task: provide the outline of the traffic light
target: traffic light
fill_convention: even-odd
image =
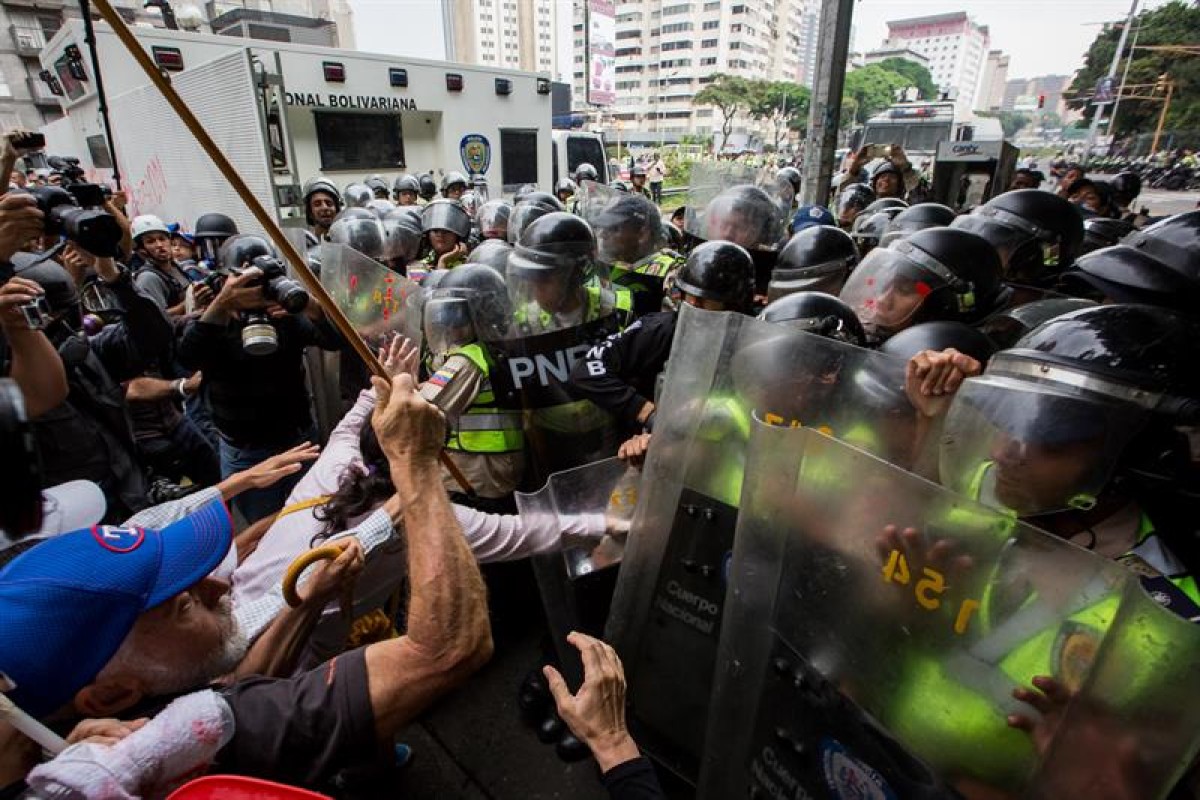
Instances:
[[[1038,95],[1037,108],[1042,110],[1045,106],[1045,102],[1046,98],[1044,94]]]
[[[1155,87],[1155,93],[1167,91],[1167,86],[1169,79],[1168,73],[1161,73],[1158,77]]]

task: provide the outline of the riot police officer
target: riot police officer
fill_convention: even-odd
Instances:
[[[423,260],[428,270],[437,269],[450,269],[464,262],[467,256],[467,239],[471,231],[471,220],[467,213],[456,200],[438,199],[425,206],[421,213],[422,225],[422,232],[426,236],[429,252]]]
[[[328,241],[335,244],[342,244],[381,263],[385,260],[386,240],[386,232],[381,220],[372,213],[362,209],[350,208],[342,212],[330,227],[327,236]]]
[[[419,194],[420,199],[426,203],[430,202],[437,194],[437,185],[433,178],[432,173],[423,173],[418,177],[418,181],[420,189]]]
[[[443,278],[423,305],[425,343],[432,358],[429,377],[420,393],[444,412],[449,426],[446,449],[477,495],[474,499],[461,494],[461,488],[448,473],[442,480],[456,501],[488,511],[511,511],[511,493],[518,487],[524,468],[523,416],[519,410],[499,406],[490,376],[496,364],[477,332],[478,325],[501,331],[507,327],[512,313],[503,277],[490,267],[470,262],[453,270]]]
[[[484,240],[470,254],[471,263],[483,264],[492,268],[503,277],[506,273],[509,255],[513,252],[513,246],[503,239],[494,238]]]
[[[635,317],[661,309],[663,294],[663,281],[668,273],[682,265],[684,259],[678,253],[665,248],[662,233],[663,227],[657,207],[645,197],[632,194],[611,196],[603,205],[593,202],[588,204],[586,218],[592,224],[597,240],[599,260],[609,267],[611,279],[616,286],[626,288],[632,293],[631,304]]]
[[[635,164],[630,171],[630,189],[631,193],[639,194],[648,198],[652,197],[647,186],[648,174],[646,167],[641,164]]]
[[[442,184],[441,192],[443,198],[454,200],[459,200],[467,190],[469,185],[466,177],[462,172],[452,171],[445,174]]]
[[[858,315],[869,335],[878,340],[882,340],[916,323],[936,319],[976,322],[1002,306],[1011,292],[1001,281],[999,259],[993,247],[981,237],[952,228],[921,230],[884,248],[876,248],[854,271],[839,295]]]
[[[859,183],[853,183],[843,189],[838,196],[837,205],[837,222],[844,229],[849,229],[860,212],[876,199],[874,192],[869,186]]]
[[[511,205],[500,199],[486,201],[480,206],[476,215],[476,224],[482,241],[493,239],[506,240],[509,222],[512,210]]]
[[[389,188],[386,179],[377,174],[367,177],[363,182],[373,193],[375,199],[381,199],[385,200],[389,199]]]
[[[866,257],[874,248],[878,246],[892,219],[902,211],[905,206],[882,204],[899,202],[891,198],[884,198],[876,201],[863,210],[856,218],[851,228],[851,235],[855,242],[858,249],[860,259]]]
[[[518,243],[525,228],[533,221],[546,214],[565,211],[561,202],[555,197],[549,193],[533,190],[526,193],[514,202],[507,226],[507,240],[514,245]]]
[[[558,181],[555,188],[555,195],[560,202],[566,207],[570,208],[574,197],[578,187],[575,181],[569,178],[563,178]]]
[[[1133,225],[1125,220],[1096,216],[1084,219],[1084,237],[1080,250],[1081,256],[1099,249],[1116,245],[1126,236],[1134,231]]]
[[[834,294],[840,291],[848,275],[859,260],[853,239],[845,231],[830,225],[807,227],[794,234],[780,252],[768,286],[767,296],[769,303],[794,292],[822,292]]]
[[[601,345],[592,349],[572,370],[569,388],[574,397],[590,400],[616,416],[628,436],[653,427],[655,383],[669,356],[678,316],[672,310],[645,315],[621,333],[610,337]],[[753,303],[754,263],[745,248],[726,241],[711,241],[700,245],[691,252],[675,279],[684,303],[708,310],[727,310],[749,313]]]
[[[344,189],[342,196],[347,207],[356,208],[366,208],[371,201],[375,199],[375,195],[369,187],[362,183],[350,183]]]
[[[879,246],[886,247],[892,242],[916,231],[928,228],[949,226],[957,216],[953,209],[938,203],[926,202],[913,205],[903,209],[890,220],[884,235],[880,238]]]
[[[396,178],[392,185],[395,203],[399,206],[417,206],[421,190],[421,185],[417,178],[408,174],[402,174]]]
[[[760,320],[786,325],[814,334],[863,347],[867,345],[867,337],[861,323],[850,307],[834,296],[820,291],[798,291],[781,297],[769,303],[758,316]]]
[[[399,206],[381,220],[384,237],[384,246],[383,261],[392,269],[402,274],[408,274],[408,268],[419,258],[423,239],[421,216],[417,206]],[[424,269],[422,264],[418,269],[418,273]]]
[[[952,223],[952,227],[976,233],[991,243],[1000,256],[1005,279],[1011,282],[1043,287],[1053,282],[1056,276],[1073,264],[1083,239],[1083,221],[1077,209],[1064,198],[1038,190],[1019,190],[998,195],[968,215],[960,216]]]
[[[324,239],[330,226],[343,206],[342,198],[334,184],[326,178],[317,177],[309,180],[303,187],[303,202],[309,230],[319,239]]]
[[[596,168],[591,164],[587,162],[581,162],[576,168],[572,177],[577,185],[582,185],[584,181],[599,182],[599,174]]]

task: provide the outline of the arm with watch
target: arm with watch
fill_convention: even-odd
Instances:
[[[169,379],[147,376],[138,377],[126,383],[126,400],[130,402],[144,402],[174,399],[182,402],[188,399],[198,391],[203,377],[199,371],[188,378]]]

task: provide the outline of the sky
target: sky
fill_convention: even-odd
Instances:
[[[991,49],[1001,49],[1011,56],[1009,78],[1028,78],[1048,74],[1073,74],[1100,28],[1099,23],[1121,20],[1128,14],[1131,0],[858,0],[854,13],[855,50],[868,50],[877,47],[885,37],[887,20],[966,10],[976,22],[990,27]],[[358,49],[365,51],[439,59],[446,57],[440,28],[441,0],[349,0],[354,13]],[[570,64],[571,31],[570,26],[571,0],[555,0],[559,13],[560,62]],[[1170,0],[1140,0],[1139,9],[1162,6]]]

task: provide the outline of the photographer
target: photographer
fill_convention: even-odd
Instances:
[[[161,219],[152,215],[140,215],[132,221],[133,246],[143,265],[134,272],[134,280],[138,289],[152,299],[172,318],[183,318],[187,312],[189,291],[193,294],[193,301],[196,307],[203,307],[211,300],[213,293],[209,286],[200,284],[192,288],[192,282],[182,267],[175,261],[172,236],[168,227]]]
[[[188,323],[178,345],[177,356],[182,367],[203,371],[203,384],[209,395],[213,419],[221,438],[219,452],[222,476],[227,476],[303,442],[317,440],[307,392],[303,353],[309,345],[335,351],[343,345],[340,335],[322,318],[317,303],[308,303],[302,288],[282,275],[282,267],[264,240],[257,236],[241,235],[230,238],[221,248],[220,261],[226,271],[219,276],[220,289],[200,318]],[[300,475],[266,490],[255,491],[238,498],[237,506],[250,523],[279,510]]]

